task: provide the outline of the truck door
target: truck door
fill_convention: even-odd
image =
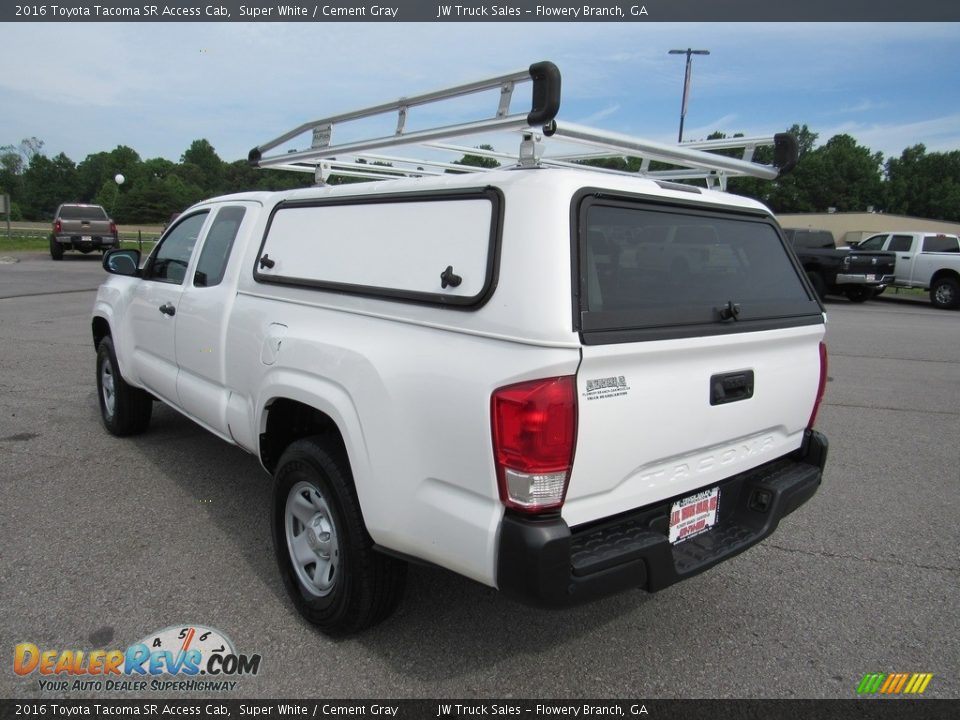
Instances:
[[[226,411],[230,393],[227,382],[226,336],[229,316],[236,296],[236,276],[239,272],[238,252],[233,252],[236,238],[246,222],[251,222],[255,213],[247,213],[249,203],[235,202],[217,209],[198,251],[198,259],[183,289],[178,309],[176,331],[177,362],[180,368],[177,384],[181,407],[189,414],[215,432],[227,438],[232,437],[226,419]]]
[[[180,406],[176,385],[178,371],[175,343],[176,316],[193,250],[208,218],[208,211],[204,210],[181,218],[163,237],[143,268],[142,281],[136,287],[130,309],[130,332],[133,339],[133,354],[135,370],[144,386],[157,396],[175,405]]]
[[[911,284],[913,280],[913,268],[916,255],[919,251],[919,247],[914,248],[914,236],[907,234],[893,234],[887,244],[886,251],[896,253],[896,261],[895,274],[897,283]]]

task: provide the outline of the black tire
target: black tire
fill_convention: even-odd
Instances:
[[[874,293],[872,289],[865,286],[855,286],[845,289],[844,293],[851,302],[858,303],[862,303],[868,300],[874,296]]]
[[[56,261],[62,260],[64,254],[64,250],[63,246],[59,243],[51,236],[50,241],[50,254],[52,259]]]
[[[296,608],[306,619],[328,635],[339,636],[355,633],[379,623],[393,612],[401,599],[406,577],[406,564],[376,551],[365,527],[348,463],[340,449],[318,437],[299,440],[291,444],[283,454],[276,468],[272,517],[275,552],[282,579]],[[296,562],[293,545],[303,539],[301,562]],[[304,522],[287,509],[296,505],[309,520]]]
[[[808,279],[814,290],[819,300],[823,303],[826,293],[826,286],[825,282],[820,274],[812,271],[808,271],[807,274]]]
[[[149,393],[127,384],[120,373],[111,337],[107,336],[100,340],[97,355],[97,390],[102,422],[109,432],[117,436],[129,436],[144,432],[148,426],[152,415],[153,398]]]
[[[933,306],[942,309],[957,309],[960,305],[960,282],[951,277],[942,277],[937,279],[931,284],[930,291],[930,301]]]

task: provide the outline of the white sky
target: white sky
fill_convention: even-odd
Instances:
[[[701,138],[715,130],[765,135],[804,122],[824,140],[841,131],[889,157],[921,141],[930,151],[960,149],[960,24],[765,24],[759,23],[681,24],[514,23],[483,24],[85,23],[81,27],[44,24],[8,24],[2,28],[0,88],[0,146],[36,135],[50,156],[62,151],[78,163],[88,154],[128,144],[145,159],[160,156],[176,161],[194,139],[207,138],[226,161],[245,157],[248,150],[305,121],[441,87],[522,68],[537,60],[553,60],[564,74],[561,118],[665,141],[676,141],[684,58],[666,54],[670,48],[708,48],[712,55],[695,59],[685,139]]]

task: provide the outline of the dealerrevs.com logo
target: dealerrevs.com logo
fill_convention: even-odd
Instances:
[[[13,668],[16,675],[37,680],[39,691],[102,691],[125,692],[158,691],[194,691],[209,692],[234,690],[238,684],[236,677],[258,675],[261,663],[261,654],[238,654],[231,640],[222,632],[206,626],[185,624],[166,628],[150,634],[123,650],[83,650],[42,648],[26,641],[15,646]]]

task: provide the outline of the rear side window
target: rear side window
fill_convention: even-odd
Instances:
[[[245,209],[241,207],[223,207],[217,214],[208,232],[201,251],[194,276],[194,285],[200,287],[210,287],[218,285],[222,280],[232,247],[245,214]]]
[[[583,332],[662,329],[667,337],[689,334],[692,326],[713,326],[702,334],[757,329],[755,322],[814,315],[819,323],[821,308],[808,291],[774,225],[759,218],[589,198],[581,204],[580,227],[581,328]]]
[[[820,249],[835,249],[835,242],[833,236],[829,231],[809,230],[795,230],[792,238],[787,237],[792,240],[795,246],[799,248]]]
[[[887,250],[891,252],[906,252],[911,250],[913,239],[911,235],[893,235],[888,246]]]
[[[498,190],[482,189],[436,194],[412,194],[286,203],[275,208],[262,244],[254,276],[260,282],[295,285],[395,300],[401,300],[467,307],[483,304],[495,284],[495,272],[502,202]]]
[[[944,235],[931,235],[923,237],[923,252],[946,252],[955,253],[960,252],[960,242],[958,242],[958,238]]]

